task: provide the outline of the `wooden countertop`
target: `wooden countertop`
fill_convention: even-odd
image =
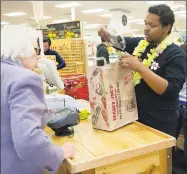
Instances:
[[[112,132],[108,132],[100,130],[93,129],[91,123],[91,118],[86,121],[81,121],[80,125],[74,126],[75,135],[71,138],[67,137],[57,137],[54,133],[50,128],[46,127],[45,131],[52,139],[56,144],[60,146],[67,141],[71,142],[75,145],[76,153],[74,160],[69,159],[65,162],[67,167],[71,173],[76,173],[94,168],[101,166],[106,165],[117,162],[123,160],[138,156],[155,151],[165,149],[170,147],[175,146],[176,142],[175,138],[144,125],[138,122],[131,123],[117,130]]]

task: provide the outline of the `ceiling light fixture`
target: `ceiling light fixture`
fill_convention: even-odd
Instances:
[[[112,17],[112,14],[103,14],[99,16],[104,17],[108,18],[106,17]]]
[[[43,16],[43,19],[51,19],[53,17],[47,16]],[[35,20],[35,18],[33,17],[31,18],[29,18]]]
[[[163,4],[167,2],[168,1],[145,1],[148,3],[153,5],[158,4]]]
[[[84,26],[86,27],[95,26],[99,26],[101,24],[85,24]]]
[[[174,14],[186,14],[186,11],[175,11]]]
[[[104,9],[100,8],[95,9],[85,10],[81,11],[83,13],[91,13],[89,14],[94,13],[95,13],[104,11]]]
[[[98,27],[98,26],[102,24],[86,24],[85,26],[84,24],[84,29],[92,29],[93,27],[93,29]]]
[[[129,20],[130,23],[136,22],[134,23],[139,22],[144,22],[144,20],[142,19],[139,19],[135,20]]]
[[[146,23],[144,22],[138,22],[135,24],[139,24],[142,25]]]
[[[67,19],[62,19],[64,20],[54,20],[51,22],[55,23],[59,23],[68,22],[71,20]]]
[[[16,12],[12,13],[2,14],[5,16],[15,17],[20,16],[26,15],[28,13],[20,12]]]
[[[82,4],[75,2],[70,2],[72,3],[68,3],[64,4],[66,3],[63,4],[55,5],[55,7],[60,8],[69,8],[79,6]]]
[[[173,9],[185,7],[184,5],[176,5],[172,7]]]
[[[88,27],[84,27],[84,29],[96,29],[98,27],[96,26],[92,26]]]

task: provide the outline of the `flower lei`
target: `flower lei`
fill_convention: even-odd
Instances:
[[[142,63],[145,67],[149,68],[154,61],[158,56],[162,54],[167,47],[172,44],[172,38],[170,35],[166,37],[157,47],[150,50],[150,53],[147,54],[148,59],[143,59]],[[146,49],[149,44],[150,43],[145,40],[141,40],[139,43],[139,44],[135,49],[133,53],[134,57],[138,59],[141,57],[142,53],[144,53]],[[134,71],[133,74],[134,86],[135,86],[141,82],[141,78],[142,78],[140,74],[140,73]]]

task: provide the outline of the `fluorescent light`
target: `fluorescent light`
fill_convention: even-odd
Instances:
[[[135,17],[131,16],[126,17],[129,19],[133,19]]]
[[[43,19],[51,19],[53,17],[47,16],[43,16]]]
[[[167,2],[168,1],[145,1],[148,3],[153,5],[156,4],[163,4]]]
[[[186,14],[186,11],[175,11],[174,14]]]
[[[84,26],[86,27],[95,26],[99,26],[101,24],[85,24]]]
[[[172,7],[173,9],[180,8],[181,6],[181,8],[186,6],[182,5],[176,5]]]
[[[86,24],[85,26],[84,24],[84,29],[89,29],[96,28],[101,24]]]
[[[53,17],[47,16],[43,16],[43,19],[49,19]],[[36,19],[33,17],[29,19],[34,19],[32,20]]]
[[[51,22],[56,23],[61,23],[71,21],[68,19],[64,19],[62,20],[54,20]]]
[[[55,7],[60,8],[67,8],[79,6],[82,4],[76,2],[72,2],[70,3],[63,4],[55,5]]]
[[[135,24],[139,24],[142,25],[146,23],[142,22],[138,22]]]
[[[104,11],[104,9],[98,8],[97,9],[93,9],[81,11],[83,13],[95,13]]]
[[[98,27],[96,26],[92,26],[88,27],[84,27],[84,29],[96,29]]]
[[[99,16],[103,17],[111,17],[113,15],[111,14],[103,14]]]
[[[4,22],[6,21],[3,22],[2,20],[1,25],[9,24],[9,22]]]
[[[142,19],[138,19],[136,20],[129,20],[130,23],[137,22],[144,22],[144,20]]]
[[[20,12],[13,12],[15,13],[10,13],[4,14],[4,16],[8,16],[13,17],[26,15],[28,13]]]

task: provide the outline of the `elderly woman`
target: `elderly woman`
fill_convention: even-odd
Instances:
[[[1,28],[1,174],[44,174],[46,169],[51,173],[56,173],[61,164],[64,159],[73,157],[74,153],[74,149],[73,145],[69,143],[65,144],[61,147],[56,146],[45,133],[44,130],[48,117],[48,110],[44,99],[43,84],[41,77],[33,71],[37,64],[38,57],[36,53],[38,32],[30,27],[23,25],[8,25]]]

